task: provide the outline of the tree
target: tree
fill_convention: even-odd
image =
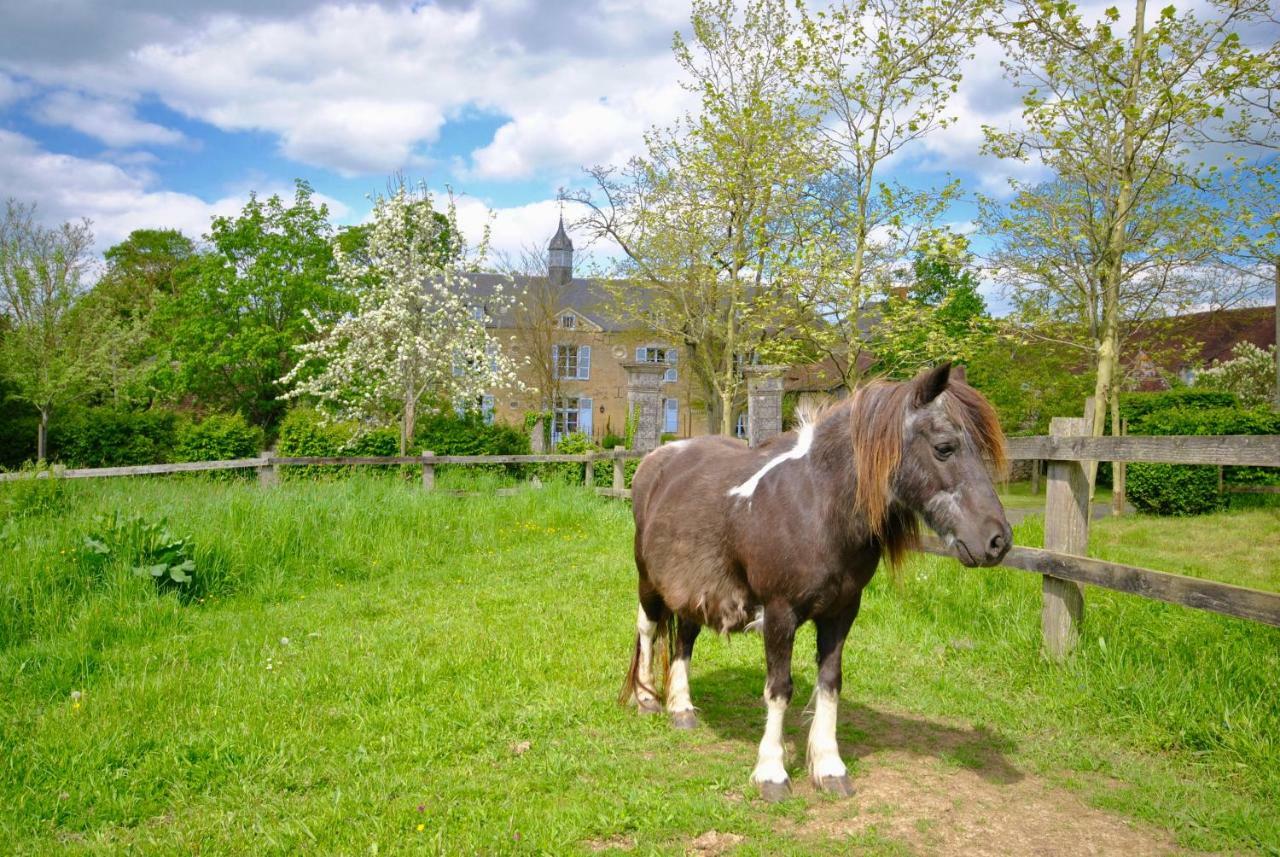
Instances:
[[[1229,392],[1235,395],[1242,406],[1249,408],[1262,407],[1271,400],[1273,393],[1273,373],[1276,357],[1276,345],[1270,345],[1266,351],[1247,341],[1242,341],[1233,346],[1231,359],[1224,361],[1214,361],[1213,365],[1196,374],[1194,387]]]
[[[1237,30],[1267,15],[1269,0],[1212,0],[1219,17],[1206,21],[1166,6],[1151,23],[1147,19],[1146,0],[1135,0],[1133,24],[1125,35],[1116,33],[1120,12],[1110,7],[1097,22],[1088,25],[1074,5],[1056,0],[1020,0],[1014,17],[998,33],[1008,52],[1007,74],[1024,87],[1024,128],[1004,131],[987,127],[985,150],[1003,157],[1026,159],[1033,154],[1058,174],[1051,193],[1030,193],[1022,198],[1020,215],[1035,217],[1045,228],[1040,233],[1063,258],[1071,258],[1083,243],[1089,244],[1089,288],[1096,290],[1097,327],[1092,346],[1096,374],[1093,434],[1101,435],[1110,401],[1114,422],[1119,408],[1115,396],[1126,285],[1132,280],[1133,259],[1153,253],[1134,228],[1135,218],[1161,218],[1169,202],[1184,207],[1191,204],[1181,189],[1200,186],[1204,170],[1189,158],[1205,127],[1223,116],[1227,100],[1234,91],[1258,85],[1264,73],[1263,57],[1243,46]],[[1207,223],[1192,216],[1192,222],[1203,228]]]
[[[869,322],[866,344],[876,357],[875,370],[895,377],[910,378],[920,370],[943,361],[969,362],[995,332],[995,326],[987,312],[985,302],[978,290],[978,281],[965,237],[944,232],[925,239],[912,262],[910,286],[900,287],[888,295]]]
[[[586,206],[585,228],[594,237],[607,236],[618,243],[626,257],[620,271],[628,282],[611,290],[618,312],[682,349],[681,360],[701,383],[707,397],[711,431],[732,434],[736,409],[745,392],[741,366],[752,354],[767,360],[785,356],[789,340],[775,335],[794,311],[797,277],[807,239],[798,228],[804,221],[805,189],[821,154],[814,149],[816,114],[798,86],[796,28],[782,0],[752,0],[739,15],[730,0],[695,0],[692,12],[692,40],[676,35],[673,53],[687,77],[686,87],[700,97],[700,113],[646,135],[647,154],[622,170],[600,167],[591,170],[600,199],[584,192],[570,197]]]
[[[935,189],[910,189],[882,178],[886,162],[930,134],[950,126],[947,103],[959,84],[961,63],[969,55],[982,20],[992,4],[987,0],[963,0],[945,4],[932,0],[852,0],[804,17],[805,84],[826,119],[820,126],[823,178],[812,190],[821,202],[821,215],[805,227],[818,248],[807,297],[811,305],[821,308],[825,323],[808,328],[814,343],[840,369],[849,388],[858,380],[865,341],[864,309],[889,291],[898,275],[899,262],[915,253],[919,239],[928,237],[937,218],[958,193],[958,182]]]
[[[486,390],[517,386],[510,358],[503,354],[487,328],[486,318],[505,312],[511,298],[501,287],[481,298],[465,275],[483,262],[488,238],[470,255],[459,232],[452,200],[442,225],[424,186],[414,193],[401,182],[393,194],[377,197],[363,254],[356,256],[337,251],[338,280],[359,295],[357,310],[330,325],[308,313],[321,336],[298,347],[300,362],[279,384],[294,385],[285,397],[314,396],[326,414],[371,428],[399,421],[401,455],[406,454],[414,435],[417,412],[424,398],[462,408],[472,407]],[[447,236],[447,245],[440,245],[441,235]]]
[[[1018,337],[1037,337],[1077,351],[1079,363],[1098,373],[1104,344],[1111,335],[1116,355],[1124,352],[1128,340],[1143,336],[1154,320],[1183,310],[1205,298],[1204,266],[1218,242],[1214,208],[1201,194],[1167,179],[1148,181],[1143,198],[1125,218],[1125,252],[1118,270],[1105,257],[1113,238],[1107,203],[1092,185],[1061,179],[1032,186],[1019,186],[1017,194],[1007,205],[986,198],[979,203],[982,228],[995,239],[988,260],[995,279],[1003,285],[1013,305]],[[1118,382],[1121,363],[1111,369]],[[1117,277],[1108,299],[1110,276]],[[1109,317],[1116,328],[1108,334]]]
[[[208,237],[209,251],[199,257],[192,278],[166,310],[163,323],[173,333],[167,351],[177,370],[171,381],[174,395],[194,397],[198,403],[218,409],[238,411],[255,425],[271,427],[283,413],[281,378],[289,374],[297,358],[296,348],[314,334],[305,314],[332,321],[351,308],[352,296],[334,283],[335,268],[327,206],[315,204],[311,187],[299,180],[290,206],[275,195],[264,201],[253,194],[238,217],[215,217]]]
[[[152,398],[157,391],[148,381],[165,371],[157,358],[170,341],[170,331],[160,321],[165,305],[178,299],[196,268],[197,253],[195,243],[176,229],[141,229],[134,231],[123,241],[104,252],[106,267],[102,276],[86,296],[79,311],[93,316],[104,329],[103,352],[105,363],[107,392],[115,404]]]
[[[54,411],[94,391],[102,369],[94,340],[74,311],[85,290],[84,279],[91,266],[92,233],[89,222],[66,223],[52,230],[36,223],[36,206],[8,199],[0,229],[0,305],[8,325],[0,334],[0,361],[13,388],[12,396],[33,406],[38,411],[37,460],[47,458],[47,426]]]

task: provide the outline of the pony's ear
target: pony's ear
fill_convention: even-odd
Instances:
[[[918,408],[931,402],[945,390],[950,380],[951,362],[946,362],[918,377],[916,383],[915,403]]]
[[[954,382],[967,383],[966,372],[966,367],[962,364],[957,364],[952,367],[950,375],[950,380]]]

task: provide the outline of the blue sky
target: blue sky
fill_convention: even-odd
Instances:
[[[237,212],[249,192],[287,192],[294,178],[306,178],[331,206],[337,223],[357,223],[369,214],[368,194],[384,188],[388,176],[397,172],[460,192],[463,225],[474,232],[494,212],[494,248],[508,254],[545,241],[555,229],[558,189],[583,182],[583,166],[620,163],[641,151],[646,128],[669,123],[694,105],[680,83],[670,49],[672,32],[687,26],[688,0],[627,3],[622,0],[455,0],[340,4],[307,0],[206,0],[177,4],[164,0],[6,0],[0,40],[0,195],[38,202],[46,221],[92,218],[101,251],[139,227],[178,227],[194,237],[206,231],[211,216]],[[1017,122],[1019,93],[1002,77],[998,47],[981,42],[950,108],[958,123],[927,138],[892,164],[892,176],[913,185],[940,185],[950,174],[961,179],[967,195],[1003,192],[1010,176],[1034,180],[1039,169],[981,156],[981,125]],[[947,217],[963,230],[973,205],[961,202]]]

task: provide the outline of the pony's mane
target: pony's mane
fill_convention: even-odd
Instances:
[[[904,424],[918,386],[917,380],[903,382],[875,381],[855,391],[849,413],[849,421],[856,477],[854,512],[866,522],[872,536],[881,542],[891,567],[898,567],[907,552],[919,545],[919,521],[915,514],[891,503],[891,481],[901,461]],[[973,442],[997,475],[1002,476],[1007,466],[1004,436],[995,410],[981,393],[954,377],[940,397],[947,414]]]

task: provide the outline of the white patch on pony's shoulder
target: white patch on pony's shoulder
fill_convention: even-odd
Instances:
[[[690,441],[689,439],[684,439],[680,440],[674,441],[662,445],[659,449],[666,449],[677,450],[685,446],[689,445]]]
[[[816,426],[810,422],[802,425],[795,445],[789,450],[774,457],[767,462],[745,482],[729,490],[728,495],[751,499],[760,481],[767,472],[786,461],[801,459],[807,454],[812,444]]]

